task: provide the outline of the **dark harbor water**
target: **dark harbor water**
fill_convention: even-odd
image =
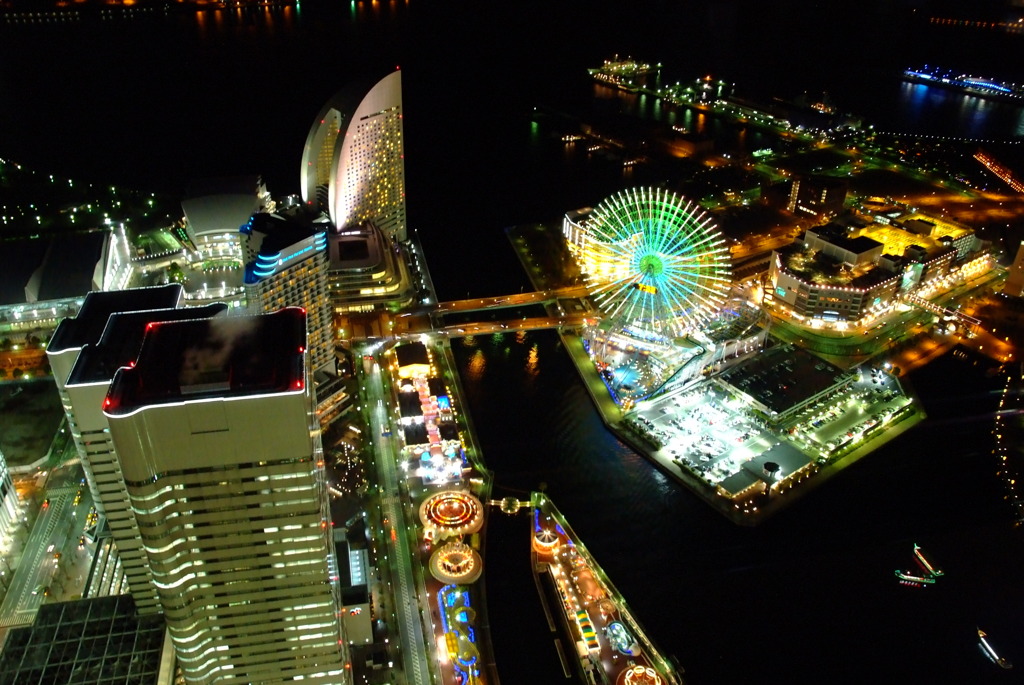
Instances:
[[[1013,530],[996,477],[989,430],[1002,379],[986,376],[986,359],[948,355],[912,376],[910,382],[924,397],[929,419],[756,529],[735,527],[605,431],[555,334],[478,337],[455,346],[468,407],[495,478],[495,496],[518,495],[543,487],[558,505],[661,648],[681,661],[691,683],[741,683],[760,676],[766,682],[807,683],[828,682],[971,683],[1004,682],[1005,675],[978,652],[974,630],[981,624],[1006,656],[1023,651],[1019,611],[1024,594],[1018,571],[1024,559],[1020,530]],[[488,537],[488,568],[501,570],[488,576],[489,609],[503,683],[545,682],[559,668],[552,643],[529,632],[544,625],[527,560],[528,520],[494,515]],[[899,586],[892,570],[913,568],[912,543],[918,542],[947,572],[936,586],[921,589]]]
[[[637,182],[657,182],[574,157],[530,122],[535,107],[572,113],[588,106],[594,90],[583,71],[616,53],[664,63],[664,74],[681,81],[710,73],[737,83],[737,92],[752,99],[827,91],[836,103],[882,128],[932,135],[1007,138],[1021,134],[1021,108],[906,86],[898,77],[904,67],[931,63],[1022,82],[1021,36],[924,27],[903,11],[916,3],[836,1],[826,12],[809,0],[470,2],[303,2],[301,7],[172,15],[158,20],[0,26],[0,157],[80,180],[181,192],[192,178],[262,173],[273,195],[297,192],[301,152],[311,121],[329,96],[357,77],[403,68],[408,212],[442,299],[503,294],[528,286],[504,235],[505,226],[551,220]],[[605,432],[555,335],[539,333],[455,347],[470,410],[499,493],[525,495],[543,484],[659,644],[681,661],[693,685],[836,682],[985,683],[1007,675],[981,657],[973,631],[980,624],[1004,654],[1024,668],[1020,538],[1010,530],[995,479],[989,431],[998,380],[984,375],[984,362],[947,356],[912,377],[931,418],[756,530],[737,529]],[[490,530],[488,585],[498,662],[504,685],[559,683],[560,667],[548,642],[534,643],[530,628],[543,624],[528,566],[526,519],[496,519]],[[900,587],[891,572],[909,565],[916,540],[948,571],[941,584],[923,591]]]

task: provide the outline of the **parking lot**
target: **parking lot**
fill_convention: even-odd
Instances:
[[[863,368],[853,383],[835,398],[809,408],[797,416],[790,429],[790,434],[797,443],[807,451],[817,451],[821,456],[829,457],[870,437],[873,432],[881,429],[910,407],[912,400],[904,394],[897,380],[882,369],[876,368]]]
[[[752,460],[777,448],[767,459],[775,459],[780,450],[798,451],[807,457],[795,461],[824,463],[870,441],[913,408],[913,400],[904,393],[897,380],[882,368],[866,367],[857,372],[852,382],[839,385],[783,422],[775,425],[769,424],[754,406],[714,382],[706,382],[693,389],[642,403],[625,422],[655,449],[654,456],[688,471],[710,485],[717,485],[737,473]],[[777,475],[784,479],[788,474],[784,470]]]
[[[661,454],[680,466],[689,470],[710,483],[718,483],[739,470],[744,463],[768,450],[779,442],[767,428],[763,420],[757,417],[738,399],[707,383],[686,393],[672,395],[647,403],[631,419],[635,429],[659,446]]]

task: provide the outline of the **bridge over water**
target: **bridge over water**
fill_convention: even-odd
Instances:
[[[408,339],[429,333],[444,335],[452,338],[509,331],[530,330],[582,325],[584,317],[590,310],[590,304],[578,301],[592,293],[588,286],[573,286],[560,288],[499,296],[454,300],[411,308],[396,315],[378,314],[365,317],[369,321],[363,325],[354,324],[349,338],[356,341],[384,338]],[[550,305],[560,301],[566,301],[557,312],[542,316],[524,316],[519,313],[502,318],[500,314],[492,319],[473,321],[445,322],[444,317],[448,315],[502,311],[533,305]]]

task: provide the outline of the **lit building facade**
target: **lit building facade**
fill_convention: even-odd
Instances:
[[[882,244],[866,238],[850,239],[820,231],[807,231],[802,242],[773,252],[769,268],[769,280],[766,298],[777,303],[786,305],[793,313],[803,317],[828,321],[856,321],[872,313],[880,313],[891,304],[900,286],[900,274],[877,263],[882,253]]]
[[[407,253],[401,246],[397,246],[372,223],[363,225],[332,234],[329,238],[330,270],[329,276],[331,299],[336,313],[343,314],[373,311],[389,305],[406,306],[412,303],[415,294],[412,279],[404,257]]]
[[[568,212],[563,218],[563,233],[569,250],[583,271],[594,280],[600,282],[616,282],[628,277],[630,272],[630,263],[622,260],[614,247],[595,238],[592,231],[587,228],[593,209],[588,207]],[[636,250],[642,237],[638,231],[619,243],[623,251],[632,252]]]
[[[1016,297],[1021,297],[1024,293],[1024,242],[1022,242],[1018,249],[1012,265],[1009,270],[1009,274],[1003,288],[1003,293]]]
[[[766,301],[781,305],[799,317],[837,322],[852,322],[883,313],[902,295],[912,293],[949,274],[962,262],[976,254],[978,244],[971,229],[937,219],[927,220],[920,215],[910,214],[897,221],[888,219],[851,229],[832,224],[806,231],[801,241],[773,253],[769,268],[769,282],[765,295]]]
[[[5,554],[9,550],[14,530],[17,525],[20,508],[19,499],[3,453],[0,450],[0,555]]]
[[[175,232],[175,237],[185,245],[182,281],[186,291],[186,300],[192,304],[226,301],[237,307],[243,306],[246,286],[243,282],[243,260],[240,229],[255,214],[275,211],[276,205],[261,178],[254,176],[202,179],[191,183],[181,204],[184,215],[184,230]]]
[[[48,346],[47,354],[72,436],[84,470],[94,505],[109,527],[119,559],[120,570],[141,614],[158,613],[160,609],[143,550],[135,517],[130,507],[102,403],[115,370],[134,361],[146,322],[174,317],[184,295],[182,286],[174,285],[109,292],[92,292],[87,295],[77,316],[65,319],[59,324]],[[140,313],[142,320],[136,320],[134,336],[128,334],[124,326],[109,325],[119,314]],[[180,310],[190,316],[203,315],[191,310]]]
[[[246,297],[250,311],[254,313],[269,313],[288,306],[300,307],[306,310],[310,369],[315,371],[326,368],[333,371],[335,362],[334,349],[333,319],[328,278],[327,225],[306,225],[290,222],[278,215],[261,213],[255,215],[242,227],[245,270]]]
[[[835,215],[843,210],[845,200],[848,188],[848,184],[845,180],[826,176],[812,176],[808,178],[799,178],[792,181],[789,190],[786,207],[788,212],[818,217]]]
[[[289,308],[272,314],[169,322],[149,327],[135,366],[118,369],[103,404],[129,496],[180,667],[188,685],[220,683],[279,683],[297,681],[336,685],[352,682],[340,617],[341,608],[321,446],[307,379],[306,316],[299,308]]]
[[[406,240],[406,215],[401,83],[401,72],[396,70],[367,89],[361,84],[342,91],[332,98],[319,113],[309,133],[303,153],[300,179],[301,197],[308,207],[316,207],[326,212],[338,231],[371,221],[393,240]]]
[[[909,248],[932,253],[952,248],[955,252],[954,259],[961,262],[978,249],[979,242],[971,228],[950,220],[914,212],[909,212],[893,218],[882,215],[876,216],[874,222],[854,232],[854,235],[870,238],[884,244],[884,254],[899,256],[905,255]]]
[[[200,252],[229,240],[238,243],[237,229],[254,213],[273,209],[273,203],[265,184],[259,176],[246,176],[242,177],[205,179],[192,181],[181,204],[185,220],[186,238],[193,243],[192,247]]]

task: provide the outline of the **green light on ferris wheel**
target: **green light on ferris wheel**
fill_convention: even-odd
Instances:
[[[653,254],[648,254],[641,257],[639,265],[639,268],[642,273],[650,277],[655,278],[662,275],[664,271],[664,264],[658,256]]]
[[[605,315],[619,320],[625,325],[640,325],[676,333],[707,320],[724,303],[730,284],[729,259],[725,241],[711,219],[697,204],[664,190],[641,188],[621,192],[605,200],[594,209],[587,230],[606,260],[617,265],[605,281],[597,284],[597,300]]]

